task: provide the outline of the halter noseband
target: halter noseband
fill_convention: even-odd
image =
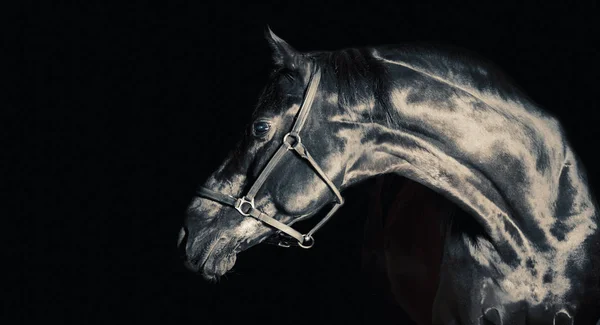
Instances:
[[[338,189],[333,183],[325,174],[309,153],[306,147],[302,144],[300,134],[312,106],[321,77],[321,73],[318,68],[311,77],[306,94],[291,131],[284,136],[281,145],[260,174],[246,195],[238,198],[223,194],[204,187],[199,187],[195,193],[200,197],[206,198],[234,208],[242,215],[253,217],[273,227],[297,240],[299,246],[303,248],[309,248],[313,246],[314,242],[313,234],[326,223],[337,210],[343,205],[344,201]],[[279,221],[255,208],[254,201],[255,196],[273,170],[286,153],[293,150],[300,157],[306,160],[327,185],[336,196],[336,203],[325,217],[306,234],[302,234],[289,226]],[[284,247],[290,247],[290,242],[279,241],[278,245]]]

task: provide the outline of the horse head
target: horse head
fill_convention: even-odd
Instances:
[[[195,271],[201,271],[207,279],[215,279],[231,269],[235,261],[236,254],[263,241],[277,231],[296,239],[301,246],[307,247],[314,242],[312,234],[302,235],[289,227],[292,223],[308,218],[333,201],[337,203],[336,208],[343,203],[339,188],[343,187],[347,164],[352,158],[348,149],[353,144],[340,131],[339,124],[344,122],[331,119],[339,110],[335,98],[336,94],[328,83],[321,79],[322,75],[314,59],[298,52],[268,29],[267,37],[273,51],[275,66],[268,83],[263,90],[249,126],[237,146],[218,169],[211,175],[189,207],[185,225],[180,235],[180,242],[187,256],[186,266]]]

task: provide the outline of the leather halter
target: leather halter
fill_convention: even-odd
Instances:
[[[262,171],[246,195],[238,198],[223,194],[204,187],[199,187],[196,192],[198,196],[209,199],[233,207],[242,215],[253,217],[290,236],[297,240],[299,246],[303,248],[309,248],[313,246],[314,242],[313,234],[326,223],[337,210],[343,205],[344,201],[338,189],[333,183],[325,174],[309,153],[307,149],[301,141],[300,133],[306,121],[314,100],[321,77],[321,71],[317,68],[310,80],[303,102],[297,115],[296,120],[291,131],[283,136],[282,143],[276,152]],[[336,203],[325,217],[306,234],[302,234],[289,226],[279,221],[255,208],[254,201],[255,196],[273,170],[278,164],[285,154],[290,151],[293,151],[308,162],[316,173],[318,174],[336,196]],[[289,247],[291,243],[283,241],[279,241],[278,245],[284,247]]]

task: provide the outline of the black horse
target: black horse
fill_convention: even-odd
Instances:
[[[268,30],[267,37],[274,51],[275,68],[261,96],[246,134],[229,156],[198,191],[198,195],[189,206],[178,244],[185,251],[187,267],[213,280],[231,270],[238,253],[278,234],[280,245],[312,246],[314,233],[343,202],[340,190],[377,175],[394,174],[427,187],[457,205],[469,216],[467,221],[454,220],[451,214],[441,222],[441,259],[438,282],[430,312],[430,321],[437,324],[594,324],[600,317],[599,265],[600,243],[598,206],[589,189],[584,169],[569,144],[559,122],[540,108],[490,64],[463,53],[423,46],[378,47],[321,52],[300,53]],[[290,225],[313,215],[332,201],[336,203],[330,213],[308,234],[299,234]]]

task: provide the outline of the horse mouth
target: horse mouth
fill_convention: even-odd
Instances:
[[[235,264],[237,255],[234,253],[218,256],[214,254],[208,257],[202,267],[202,276],[207,280],[213,282],[218,280],[222,276],[232,269]]]
[[[236,261],[237,257],[236,251],[237,247],[230,248],[225,238],[220,238],[213,241],[200,251],[196,258],[186,261],[185,266],[192,271],[199,273],[207,280],[213,282],[218,280],[222,276],[232,269]]]

